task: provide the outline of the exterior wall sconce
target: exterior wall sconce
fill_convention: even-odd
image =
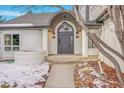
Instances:
[[[76,32],[76,38],[79,38],[79,32]]]
[[[52,38],[55,38],[55,32],[52,33]]]

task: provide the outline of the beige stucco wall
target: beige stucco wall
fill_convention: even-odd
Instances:
[[[57,33],[58,27],[64,22],[62,21],[63,22],[58,23],[58,24],[55,29],[55,35],[52,34],[52,32],[49,32],[48,35],[48,53],[51,54],[57,54]],[[72,22],[68,21],[63,21],[65,22],[67,22],[73,27],[74,31],[74,54],[81,54],[82,46],[82,42],[81,37],[82,39],[81,35],[81,32],[78,34],[79,38],[76,38],[76,28],[74,24]],[[55,36],[55,38],[51,38],[54,36]]]
[[[1,37],[2,48],[1,46],[2,50],[2,57],[5,58],[13,58],[14,52],[13,51],[9,52],[5,51],[4,48],[4,34],[19,34],[20,35],[19,40],[20,38],[20,50],[42,50],[42,31],[38,30],[7,30],[5,31],[1,31],[2,34]]]
[[[86,20],[86,5],[82,5],[80,12],[80,13],[83,18],[85,22]]]
[[[109,20],[111,19],[109,19],[105,21],[104,24],[101,29],[102,31],[103,32],[99,32],[99,35],[101,39],[114,49],[121,53],[121,48],[119,44],[118,40],[116,36],[113,23]],[[114,66],[109,59],[104,56],[100,53],[99,52],[99,57],[106,63],[110,66],[114,67]],[[107,52],[109,52],[113,57],[114,55],[114,58],[118,61],[122,71],[124,72],[124,65],[121,59],[120,59],[116,56],[107,50]]]
[[[21,34],[21,43],[20,41],[21,45],[21,50],[38,50],[42,49],[42,31],[37,30],[33,31],[35,30],[31,30],[29,31],[23,31]]]
[[[89,8],[89,20],[95,20],[104,10],[107,6],[105,5],[90,5]]]
[[[105,5],[89,5],[89,20],[95,20],[104,10],[107,6]],[[86,5],[82,5],[82,7],[80,11],[81,16],[83,17],[84,21],[86,21]]]

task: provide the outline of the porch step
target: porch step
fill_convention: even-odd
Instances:
[[[61,64],[66,63],[64,64],[69,64],[72,63],[70,64],[80,63],[86,61],[95,61],[99,60],[97,56],[81,57],[83,56],[79,55],[51,55],[47,57],[47,62],[48,62],[56,64]]]

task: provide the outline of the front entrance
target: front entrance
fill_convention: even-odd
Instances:
[[[58,31],[58,41],[57,39],[58,43],[57,41],[58,45],[58,54],[73,54],[74,52],[74,31],[71,25],[66,22],[63,22],[58,29],[57,33]]]

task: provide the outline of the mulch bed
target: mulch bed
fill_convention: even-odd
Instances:
[[[75,87],[78,88],[121,88],[124,86],[121,86],[117,79],[115,69],[109,66],[102,62],[101,64],[104,72],[104,75],[102,75],[101,76],[99,67],[98,62],[84,62],[80,64],[76,64],[74,72],[74,77]],[[124,78],[124,73],[123,76]]]

